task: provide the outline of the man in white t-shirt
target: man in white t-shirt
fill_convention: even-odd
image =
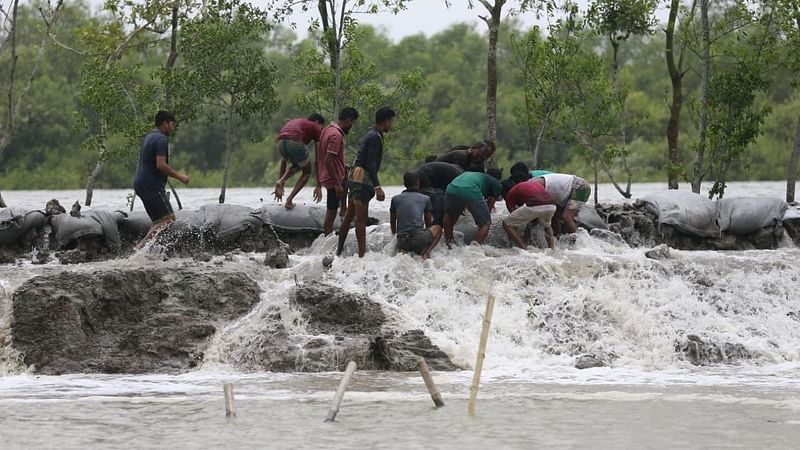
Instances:
[[[568,174],[553,173],[534,178],[534,181],[543,185],[557,207],[557,211],[552,220],[553,233],[557,236],[562,234],[561,222],[563,222],[567,233],[575,233],[577,229],[576,217],[579,209],[588,201],[591,193],[591,186],[583,179],[574,175]]]

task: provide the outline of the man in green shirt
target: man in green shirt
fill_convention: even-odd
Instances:
[[[491,223],[491,211],[497,198],[502,195],[502,186],[499,180],[501,178],[498,170],[490,169],[488,174],[477,172],[465,172],[454,179],[447,187],[445,197],[445,207],[444,232],[447,245],[451,248],[453,241],[453,228],[466,207],[469,210],[476,224],[479,228],[474,240],[479,244],[483,244],[488,234]]]

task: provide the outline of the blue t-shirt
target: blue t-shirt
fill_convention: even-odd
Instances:
[[[167,180],[167,176],[157,169],[156,160],[156,156],[165,156],[168,163],[169,159],[168,137],[157,129],[154,129],[145,136],[140,151],[137,169],[134,181],[134,189],[138,192],[164,192]]]

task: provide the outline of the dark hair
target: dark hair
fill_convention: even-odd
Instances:
[[[498,181],[502,179],[502,170],[500,169],[495,168],[491,168],[486,171],[487,176],[488,175],[493,177]]]
[[[425,163],[428,163],[436,161],[439,158],[435,155],[428,155],[425,159]]]
[[[416,189],[419,181],[419,177],[416,172],[410,171],[406,171],[403,176],[404,182],[404,186],[408,189]]]
[[[375,116],[375,124],[379,124],[392,119],[397,115],[395,111],[388,107],[382,107],[376,111]]]
[[[338,120],[342,121],[351,119],[355,121],[360,117],[359,113],[355,108],[349,107],[345,107],[339,112]]]
[[[487,139],[474,143],[471,147],[473,148],[477,148],[486,147],[490,149],[492,154],[496,151],[496,147],[494,141],[489,139]]]
[[[512,165],[510,169],[510,173],[513,174],[516,172],[526,173],[530,174],[530,171],[527,165],[523,162],[518,162],[513,165]]]
[[[154,119],[156,127],[160,127],[163,123],[168,122],[176,122],[176,118],[171,112],[163,110],[159,110],[155,115],[155,119]]]
[[[448,151],[463,150],[469,150],[471,147],[467,145],[457,145],[453,147]]]
[[[324,125],[326,122],[325,117],[318,113],[311,113],[313,114],[309,115],[307,119],[314,122],[318,123],[320,125]]]

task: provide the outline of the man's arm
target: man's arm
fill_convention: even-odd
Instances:
[[[381,186],[379,179],[378,172],[379,161],[381,161],[383,149],[382,143],[380,135],[375,133],[369,141],[365,143],[367,154],[367,160],[365,169],[367,170],[374,188],[377,188]]]
[[[390,225],[392,235],[396,234],[397,222],[397,217],[396,213],[393,209],[391,212],[390,210]]]
[[[430,228],[432,225],[432,213],[430,210],[425,212],[424,217],[425,226],[426,228]]]
[[[181,174],[172,169],[166,161],[166,156],[158,155],[156,157],[156,166],[159,171],[165,175],[176,179],[180,181],[185,184],[188,184],[189,180],[189,177]]]
[[[487,200],[487,205],[490,211],[494,211],[495,207],[496,198],[494,197],[489,197],[485,200]]]

